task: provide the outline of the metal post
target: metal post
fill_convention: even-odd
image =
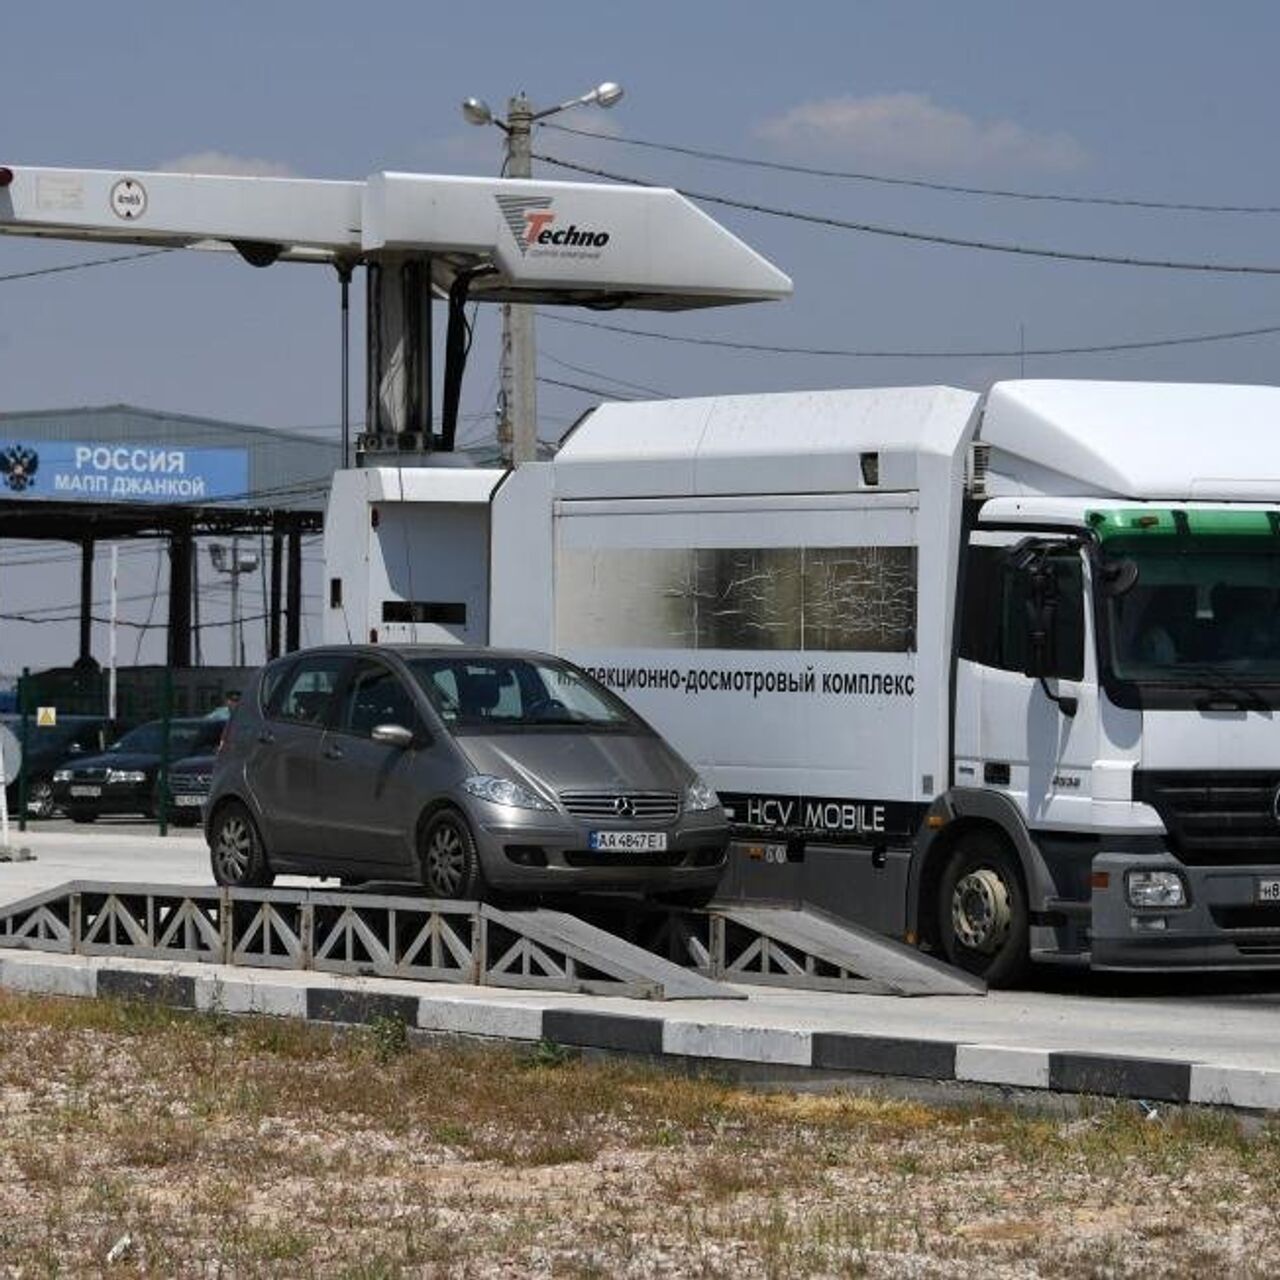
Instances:
[[[203,667],[201,631],[198,542],[193,542],[191,566],[191,602],[192,618],[193,662],[196,667]]]
[[[231,654],[229,666],[243,665],[243,658],[236,659],[242,648],[242,639],[238,636],[239,618],[239,564],[238,537],[233,535],[231,540],[230,563],[231,568],[230,579],[230,648]]]
[[[30,694],[30,668],[24,666],[19,684],[20,737],[24,766],[19,772],[17,797],[18,801],[18,823],[20,832],[26,832],[27,812],[28,770],[25,766],[29,747]]]
[[[95,547],[93,539],[85,539],[81,544],[80,615],[79,660],[83,663],[89,662],[91,658],[92,596],[94,553]]]
[[[503,384],[504,399],[510,424],[512,464],[535,460],[538,436],[537,423],[534,309],[528,304],[513,304],[504,308],[505,332],[503,342],[504,357]],[[511,178],[532,178],[531,137],[533,110],[529,99],[522,93],[509,99],[507,119],[507,173]]]
[[[118,543],[112,543],[110,550],[110,600],[108,648],[108,691],[107,714],[108,721],[113,727],[117,717],[117,677],[118,643]]]
[[[281,651],[281,580],[283,541],[283,534],[278,524],[273,522],[271,541],[270,578],[270,626],[268,656],[271,659],[279,658]]]
[[[301,541],[301,530],[295,521],[288,530],[287,556],[288,560],[287,589],[286,652],[292,652],[301,648],[302,568]]]
[[[191,580],[192,538],[189,530],[179,529],[172,533],[169,540],[170,573],[168,602],[167,661],[170,666],[183,668],[191,666]]]
[[[160,836],[167,836],[170,748],[170,737],[172,716],[173,688],[172,667],[167,666],[165,670],[163,689],[162,728],[162,746],[158,780],[157,812]]]
[[[349,394],[350,372],[349,363],[350,329],[349,288],[352,275],[352,266],[346,262],[338,264],[341,298],[341,423],[342,465],[344,469],[350,467],[350,411]],[[273,652],[272,656],[279,656]]]

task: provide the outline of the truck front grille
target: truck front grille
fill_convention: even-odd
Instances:
[[[1134,799],[1154,806],[1165,825],[1172,850],[1187,865],[1256,865],[1280,863],[1280,819],[1276,814],[1280,774],[1223,770],[1135,770]]]

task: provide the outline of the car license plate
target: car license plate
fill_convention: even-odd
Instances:
[[[188,794],[173,796],[173,801],[176,806],[183,807],[197,807],[203,804],[205,797],[200,795]]]
[[[102,787],[95,785],[72,785],[70,788],[70,795],[74,797],[93,798],[100,797],[102,793]]]
[[[1280,878],[1259,879],[1257,886],[1257,902],[1280,903]]]
[[[662,832],[612,831],[595,831],[590,833],[589,846],[592,850],[603,851],[632,852],[665,851],[667,847],[667,834]]]

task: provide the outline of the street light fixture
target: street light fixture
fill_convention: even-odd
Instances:
[[[516,464],[535,459],[537,447],[536,369],[533,308],[526,304],[504,303],[501,372],[503,409],[499,425],[499,440],[504,460]],[[534,123],[565,110],[584,105],[612,108],[625,93],[619,84],[606,80],[585,94],[550,107],[536,110],[523,92],[509,99],[506,119],[495,116],[486,101],[469,96],[461,105],[462,114],[469,123],[479,126],[494,125],[506,134],[506,152],[504,172],[508,177],[526,179],[532,177],[531,132]]]

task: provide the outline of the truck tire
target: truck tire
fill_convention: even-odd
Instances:
[[[949,962],[984,979],[992,987],[1013,987],[1024,977],[1029,966],[1029,916],[1026,891],[1016,857],[996,834],[975,832],[960,839],[952,853],[941,881],[938,923],[943,949]]]

